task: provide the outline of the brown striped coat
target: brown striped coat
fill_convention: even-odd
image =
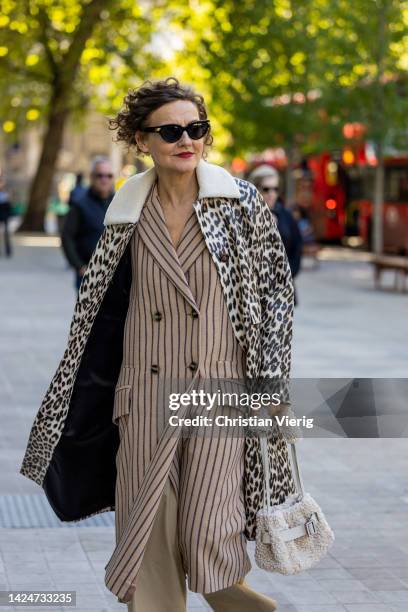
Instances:
[[[124,334],[124,350],[122,367],[117,384],[113,414],[119,425],[121,440],[117,457],[116,526],[116,548],[106,568],[106,585],[111,589],[124,580],[131,590],[138,571],[168,474],[179,496],[179,540],[190,589],[199,592],[212,592],[234,584],[250,570],[244,535],[245,515],[243,496],[244,438],[215,431],[214,435],[179,438],[180,428],[164,438],[162,416],[165,400],[158,397],[161,392],[160,381],[209,379],[229,376],[245,378],[245,353],[234,336],[215,265],[206,246],[194,210],[186,223],[176,251],[168,233],[155,185],[148,197],[131,242],[132,276],[133,280]]]

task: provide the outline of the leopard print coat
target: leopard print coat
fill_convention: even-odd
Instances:
[[[104,431],[89,435],[91,418],[84,418],[80,406],[89,403],[89,394],[81,372],[85,372],[94,358],[91,350],[93,339],[103,328],[97,323],[108,302],[112,304],[113,287],[119,268],[124,266],[126,252],[136,224],[118,221],[105,227],[83,277],[70,326],[66,349],[33,422],[21,467],[20,473],[43,487],[52,507],[61,520],[79,520],[114,508],[114,495],[116,474],[115,457],[118,445],[117,427],[111,421],[114,389],[121,359],[117,356],[109,389],[105,394],[105,410]],[[193,204],[207,245],[216,265],[235,335],[246,353],[247,379],[289,379],[290,371],[294,288],[288,261],[274,217],[256,188],[245,180],[232,177],[239,190],[239,198],[221,197],[201,197]],[[245,493],[247,501],[247,538],[254,539],[255,515],[261,502],[263,486],[257,439],[249,436],[246,440],[246,472]],[[270,452],[273,457],[271,472],[272,503],[281,503],[294,487],[286,445],[282,434],[276,432],[270,441]],[[85,441],[76,448],[87,448],[87,454],[76,459],[68,443],[76,437]],[[98,468],[101,464],[105,477],[103,494],[98,488]],[[121,325],[123,330],[127,304],[122,309]],[[121,345],[120,333],[115,342]]]

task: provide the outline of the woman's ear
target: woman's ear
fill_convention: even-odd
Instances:
[[[147,142],[146,143],[147,138],[147,134],[139,130],[137,130],[135,134],[135,140],[138,147],[144,154],[149,154],[149,148]]]

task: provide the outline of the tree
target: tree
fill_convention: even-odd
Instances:
[[[351,3],[345,0],[330,4],[322,4],[321,19],[327,29],[327,37],[319,42],[319,58],[325,78],[321,85],[322,91],[322,100],[327,112],[328,122],[327,129],[333,128],[338,131],[341,124],[347,122],[361,122],[365,128],[365,138],[371,140],[375,145],[377,160],[374,185],[373,245],[375,253],[381,253],[383,249],[384,157],[387,147],[402,141],[401,135],[406,138],[408,106],[408,81],[407,77],[408,59],[408,3],[397,0],[355,0]]]
[[[275,146],[284,147],[289,162],[286,181],[288,202],[293,200],[292,164],[297,151],[308,151],[313,144],[312,136],[316,147],[321,144],[316,136],[321,127],[321,119],[319,115],[317,86],[320,78],[320,70],[316,62],[317,32],[315,2],[306,0],[300,4],[289,0],[260,0],[256,3],[237,3],[232,0],[214,0],[205,4],[206,13],[199,2],[189,25],[196,33],[196,38],[185,32],[186,48],[180,52],[180,59],[197,56],[199,64],[211,91],[212,114],[220,118],[231,135],[223,150],[230,157]],[[197,76],[197,67],[190,69]]]
[[[289,160],[287,178],[291,178],[290,163],[296,150],[308,153],[339,146],[343,143],[342,127],[345,122],[360,121],[366,126],[367,136],[376,143],[378,163],[376,168],[375,209],[375,249],[381,251],[381,235],[382,203],[384,195],[384,147],[400,135],[406,126],[408,96],[406,91],[408,62],[407,37],[408,2],[397,0],[341,0],[335,3],[325,0],[318,0],[296,3],[291,0],[260,0],[255,3],[237,3],[232,0],[209,0],[205,3],[191,2],[192,13],[181,24],[185,45],[179,53],[179,62],[189,76],[200,79],[208,90],[213,114],[229,130],[230,138],[225,141],[224,151],[229,157],[274,146],[284,146]],[[287,180],[287,199],[291,202],[292,190],[291,181]]]
[[[119,106],[127,87],[146,76],[158,61],[147,46],[152,36],[154,19],[158,17],[159,3],[154,7],[131,0],[28,0],[22,1],[4,0],[0,24],[2,39],[0,50],[0,84],[2,91],[0,106],[3,116],[7,117],[3,127],[8,131],[23,129],[29,120],[42,122],[45,127],[39,164],[30,189],[27,211],[20,230],[43,231],[45,211],[65,127],[69,116],[78,117],[86,110],[91,102],[106,111]]]

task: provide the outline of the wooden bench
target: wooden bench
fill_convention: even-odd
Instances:
[[[380,289],[381,276],[383,271],[390,270],[395,272],[394,290],[398,291],[400,287],[402,292],[406,290],[406,279],[408,275],[408,257],[403,256],[381,255],[373,255],[371,261],[374,267],[374,273],[375,287]]]

